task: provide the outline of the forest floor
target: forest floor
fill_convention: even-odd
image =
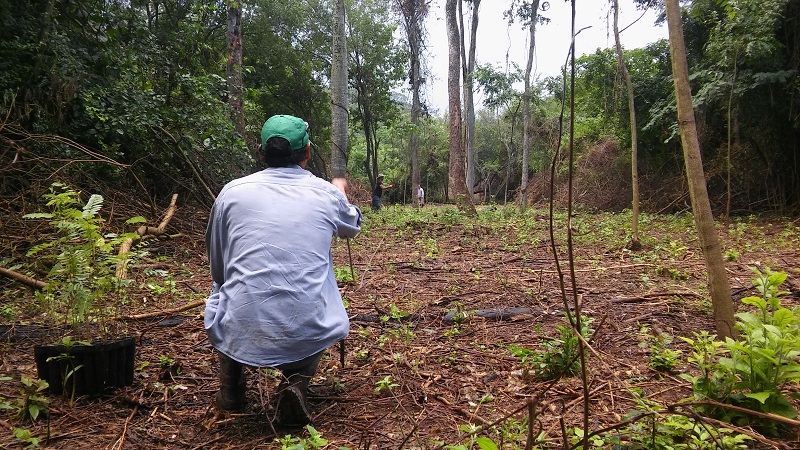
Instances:
[[[364,231],[349,242],[335,239],[333,255],[339,277],[353,270],[357,279],[340,284],[352,320],[342,365],[339,345],[330,348],[312,385],[310,400],[314,430],[328,442],[325,448],[388,449],[478,448],[476,438],[487,437],[501,448],[524,448],[529,431],[543,440],[532,448],[563,448],[563,429],[571,440],[584,422],[584,384],[580,376],[566,376],[555,382],[539,380],[524,350],[541,351],[558,347],[565,303],[550,242],[547,210],[532,208],[523,217],[515,207],[481,206],[478,220],[467,219],[451,206],[430,205],[420,210],[392,205],[378,212],[366,211]],[[28,443],[13,436],[12,429],[28,430],[41,447],[59,449],[231,449],[313,447],[308,430],[283,430],[274,423],[277,378],[271,370],[248,368],[247,411],[215,418],[212,403],[218,387],[218,362],[203,329],[203,307],[168,313],[203,299],[211,286],[203,238],[207,212],[181,208],[168,227],[174,238],[148,241],[149,259],[130,271],[136,282],[127,294],[131,302],[122,308],[129,334],[137,338],[135,383],[104,397],[50,397],[47,417],[34,422],[15,419],[13,405],[21,396],[21,377],[36,377],[33,353],[37,333],[14,332],[37,322],[30,307],[31,289],[0,277],[4,332],[0,356],[0,395],[12,408],[0,417],[0,448],[22,448]],[[591,319],[590,348],[586,354],[589,430],[597,430],[625,420],[634,411],[648,407],[663,421],[688,408],[672,406],[692,395],[691,385],[678,374],[698,372],[686,361],[691,349],[682,339],[702,330],[714,332],[705,267],[690,215],[643,216],[640,223],[642,250],[628,251],[630,215],[578,213],[573,220],[574,295],[570,277],[564,216],[556,218],[555,240],[568,303],[579,297],[583,316]],[[783,306],[800,306],[800,229],[797,221],[746,219],[717,224],[735,302],[757,292],[752,288],[753,266],[788,273]],[[764,436],[747,427],[739,430],[754,437],[748,448],[800,448],[800,428],[787,424],[777,436]],[[649,367],[650,348],[659,340],[668,348],[682,352],[670,374]],[[647,441],[649,427],[646,420],[620,427],[619,436]],[[5,222],[3,236],[31,240],[23,226],[10,220]],[[132,317],[146,313],[156,316],[137,320]],[[607,441],[596,448],[611,448]]]

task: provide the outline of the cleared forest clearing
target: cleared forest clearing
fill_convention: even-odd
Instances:
[[[579,376],[564,377],[554,383],[538,379],[531,351],[551,350],[562,340],[564,301],[550,243],[547,211],[531,209],[522,217],[514,207],[484,206],[476,220],[467,219],[451,206],[428,206],[420,210],[392,206],[377,212],[365,211],[365,230],[350,242],[336,241],[334,259],[351,320],[351,332],[344,349],[332,347],[312,385],[311,403],[315,429],[331,448],[441,448],[442,444],[471,446],[477,436],[489,437],[502,448],[525,448],[530,411],[535,414],[533,433],[544,439],[542,446],[562,448],[562,428],[583,427],[583,387]],[[124,322],[137,343],[135,383],[106,397],[50,397],[47,418],[25,423],[13,417],[13,404],[21,395],[21,376],[36,377],[32,348],[44,331],[35,327],[30,288],[2,278],[3,337],[0,394],[12,407],[2,419],[2,448],[18,448],[23,441],[11,434],[14,428],[27,430],[47,448],[81,449],[224,448],[288,448],[287,431],[272,426],[277,378],[270,370],[248,369],[248,408],[246,413],[211,420],[213,396],[218,387],[216,360],[204,333],[201,307],[134,320],[134,316],[170,311],[203,299],[211,287],[203,240],[206,213],[180,208],[169,226],[178,237],[148,241],[149,258],[129,271],[135,282],[128,292],[129,304],[123,306]],[[620,422],[646,404],[659,411],[692,396],[691,385],[678,374],[697,372],[686,360],[692,349],[680,338],[713,328],[704,267],[691,215],[643,216],[639,226],[644,249],[634,252],[626,249],[629,214],[578,214],[573,219],[575,282],[583,316],[590,320],[591,350],[586,353],[592,431]],[[793,221],[747,218],[717,223],[735,300],[757,294],[752,285],[753,267],[788,273],[781,304],[789,309],[800,305],[800,230]],[[798,427],[788,424],[775,436],[755,434],[749,448],[798,448]],[[650,357],[657,342],[680,353],[671,372],[653,370]],[[563,217],[556,217],[556,241],[562,273],[569,274]],[[6,235],[26,236],[21,222],[7,221]],[[293,434],[299,439],[309,446],[308,431]],[[470,438],[467,432],[479,426],[488,428]],[[637,431],[624,427],[618,434],[632,436]],[[571,283],[566,282],[567,297],[572,298]]]

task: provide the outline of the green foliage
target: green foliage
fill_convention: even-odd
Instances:
[[[17,417],[21,420],[29,419],[34,421],[38,419],[42,414],[46,415],[48,412],[49,399],[43,392],[50,386],[47,382],[43,380],[21,376],[21,382],[23,386],[20,392],[20,396],[13,401],[13,407],[16,411]]]
[[[640,327],[639,333],[642,339],[638,346],[649,350],[649,361],[648,365],[654,370],[668,373],[672,372],[680,357],[682,351],[669,349],[669,346],[673,340],[672,336],[661,332],[651,333],[650,328],[645,325]]]
[[[117,264],[127,264],[139,255],[135,251],[120,255],[114,251],[125,239],[139,237],[135,233],[117,234],[103,233],[101,226],[103,219],[98,215],[104,198],[94,193],[82,208],[78,192],[59,183],[55,183],[44,197],[51,212],[27,214],[26,219],[48,219],[56,234],[52,237],[45,235],[49,239],[32,247],[28,252],[27,256],[39,256],[40,260],[54,259],[55,263],[51,266],[45,279],[47,285],[35,294],[43,312],[49,319],[75,325],[102,318],[102,311],[95,302],[110,293],[122,293],[129,282],[118,278],[115,274]],[[144,219],[138,218],[129,219],[129,223],[139,223]]]
[[[11,431],[15,438],[21,441],[26,444],[26,449],[35,449],[40,448],[39,441],[41,440],[33,435],[30,430],[19,428],[15,428]]]
[[[145,275],[148,277],[143,286],[157,296],[174,295],[180,293],[173,276],[165,270],[159,269],[146,268],[144,271]],[[157,283],[159,278],[161,279],[161,283]]]
[[[388,396],[392,394],[394,388],[399,387],[399,384],[395,383],[389,374],[384,377],[376,382],[376,386],[374,389],[375,394],[379,396]]]
[[[524,369],[528,371],[533,378],[539,380],[551,380],[561,377],[568,377],[577,374],[580,368],[580,361],[578,357],[579,347],[579,339],[570,326],[558,325],[556,329],[558,333],[558,338],[544,340],[540,345],[541,350],[533,350],[512,344],[507,346],[513,355],[520,358]],[[582,316],[581,321],[581,334],[585,339],[593,332],[589,327],[592,319]]]
[[[63,394],[68,397],[70,404],[75,398],[76,386],[75,375],[84,365],[74,365],[75,358],[70,352],[75,345],[92,345],[88,342],[80,341],[74,341],[70,336],[66,336],[61,339],[60,343],[64,346],[64,352],[56,356],[46,358],[46,362],[57,361],[65,361],[64,371],[61,375],[61,379],[64,387]],[[71,386],[71,390],[67,388]]]
[[[432,238],[428,238],[424,243],[424,247],[426,252],[426,256],[429,258],[436,258],[439,254],[440,250],[437,244],[436,239]]]
[[[387,322],[390,320],[402,320],[408,317],[409,313],[400,309],[396,304],[392,303],[389,306],[390,310],[388,314],[381,315],[381,322]]]
[[[715,450],[719,449],[736,450],[749,448],[747,442],[753,440],[749,436],[737,433],[730,429],[711,426],[701,419],[695,420],[687,416],[676,414],[663,414],[663,406],[645,396],[640,389],[629,389],[629,393],[636,406],[635,410],[629,411],[622,420],[630,423],[624,428],[589,437],[590,448],[604,449],[615,448],[681,450]],[[580,443],[586,432],[579,428],[573,428],[572,444]]]
[[[305,428],[309,435],[307,438],[294,437],[291,435],[286,435],[282,438],[276,438],[275,443],[279,444],[282,450],[312,450],[322,448],[326,446],[328,442],[314,427],[307,424]]]
[[[466,310],[463,305],[460,301],[454,301],[451,305],[452,307],[450,311],[452,314],[452,320],[455,325],[460,325],[464,323],[474,314],[475,310]]]
[[[755,307],[756,312],[741,312],[736,314],[740,336],[738,341],[728,338],[723,342],[717,342],[707,335],[696,335],[696,340],[683,338],[693,349],[689,362],[700,368],[700,376],[685,374],[681,376],[692,383],[694,395],[699,398],[707,398],[761,412],[792,418],[797,417],[797,412],[783,393],[783,387],[800,381],[800,309],[791,310],[782,307],[779,297],[785,293],[779,290],[786,277],[786,273],[774,272],[767,268],[764,272],[754,268],[755,278],[753,282],[761,297],[752,296],[742,299],[743,304]],[[776,425],[767,419],[724,408],[708,408],[708,412],[721,419],[736,424],[749,424],[772,434],[777,432]]]
[[[447,444],[443,442],[436,443],[443,448],[450,450],[494,450],[506,448],[512,448],[516,449],[525,447],[528,431],[525,421],[519,422],[512,417],[503,421],[499,426],[500,428],[493,427],[487,430],[480,430],[486,436],[481,436],[477,433],[480,427],[473,424],[466,424],[459,426],[459,431],[469,434],[464,443],[459,444]],[[544,431],[535,437],[533,444],[532,449],[541,449],[546,448],[539,445],[544,442]]]
[[[630,412],[624,416],[623,420],[630,420],[638,418],[625,428],[623,433],[617,432],[610,432],[590,439],[593,448],[627,448],[685,450],[745,450],[749,448],[748,442],[753,440],[749,436],[737,433],[731,429],[714,427],[704,423],[700,420],[694,420],[682,415],[672,414],[667,415],[653,414],[653,408],[659,408],[658,404],[646,404],[640,395],[632,391],[639,404],[639,409]],[[583,435],[583,430],[575,429],[575,436],[572,442],[577,443]]]
[[[357,277],[352,267],[350,266],[334,266],[334,271],[335,277],[338,283],[352,283],[356,281]]]

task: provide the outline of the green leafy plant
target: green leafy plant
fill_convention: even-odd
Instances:
[[[633,423],[625,429],[625,433],[605,433],[602,438],[594,437],[591,443],[597,448],[634,448],[688,450],[715,450],[719,449],[734,450],[745,450],[749,448],[748,442],[752,440],[749,436],[737,433],[731,429],[714,427],[705,424],[701,421],[694,421],[683,415],[670,415],[664,416],[652,414],[648,414]],[[626,415],[623,420],[628,420],[637,415],[642,415],[639,410]]]
[[[128,238],[139,237],[135,233],[117,234],[103,233],[101,227],[103,219],[98,215],[103,203],[103,196],[93,194],[84,205],[81,201],[79,193],[60,183],[54,183],[44,197],[51,212],[43,212],[24,215],[28,219],[47,219],[56,232],[54,237],[31,248],[27,256],[39,255],[40,260],[54,260],[45,279],[47,285],[36,293],[44,315],[56,322],[60,321],[72,326],[101,319],[104,311],[96,304],[96,300],[114,292],[122,292],[129,282],[119,279],[115,274],[118,264],[126,264],[137,255],[136,251],[118,255],[114,250]],[[145,218],[135,217],[126,222],[130,224],[144,222]]]
[[[309,434],[309,436],[305,438],[297,437],[290,435],[286,435],[282,438],[276,438],[275,442],[280,445],[282,450],[312,450],[322,448],[327,445],[328,441],[313,427],[307,424],[305,428]]]
[[[352,283],[356,281],[357,277],[352,267],[348,266],[334,266],[334,271],[335,277],[338,283]]]
[[[168,356],[163,355],[159,357],[159,366],[161,370],[160,379],[165,380],[170,379],[181,374],[182,370],[181,364],[174,359]]]
[[[725,252],[724,256],[727,261],[738,261],[740,257],[740,253],[736,250],[734,249],[730,249]]]
[[[460,431],[470,434],[466,443],[453,445],[448,445],[443,442],[436,442],[441,447],[450,450],[474,450],[476,447],[482,450],[496,450],[499,448],[497,444],[488,437],[478,436],[475,433],[478,429],[477,425],[468,424],[459,426]]]
[[[64,352],[56,356],[47,358],[46,362],[57,361],[63,361],[66,363],[64,367],[64,372],[61,376],[61,380],[64,387],[64,394],[70,393],[68,399],[69,397],[70,402],[74,401],[76,391],[75,374],[84,366],[80,364],[75,366],[75,357],[69,353],[75,345],[91,345],[90,343],[82,341],[75,341],[70,336],[66,336],[61,339],[61,343],[64,347]],[[71,387],[71,389],[67,389],[67,387]]]
[[[374,390],[375,394],[382,396],[386,396],[390,395],[395,387],[399,387],[399,384],[393,382],[391,376],[387,375],[380,380],[376,382],[376,386]]]
[[[540,345],[541,350],[533,350],[512,344],[508,347],[513,355],[520,358],[524,369],[528,375],[538,380],[551,380],[563,376],[569,377],[577,374],[580,367],[580,362],[578,357],[579,345],[579,339],[574,333],[571,326],[557,325],[558,338],[545,340]],[[589,327],[592,319],[582,316],[581,325],[581,333],[585,339],[592,331]]]
[[[701,420],[696,420],[681,414],[661,414],[665,407],[643,395],[642,390],[636,388],[627,390],[636,406],[634,410],[628,412],[622,419],[630,424],[623,429],[604,433],[591,439],[592,445],[596,448],[625,448],[691,450],[699,449],[706,450],[726,449],[735,450],[743,450],[748,448],[747,442],[753,440],[749,436],[738,433],[730,429],[711,426]],[[576,429],[575,437],[583,437],[583,431]]]
[[[640,327],[639,333],[642,338],[639,347],[649,350],[649,367],[656,371],[669,373],[673,371],[681,355],[681,350],[673,350],[668,347],[673,341],[673,337],[665,333],[659,332],[652,333],[650,328],[645,325]]]
[[[47,382],[43,380],[21,376],[21,382],[23,386],[20,391],[20,395],[14,402],[14,407],[17,412],[17,417],[21,420],[30,419],[35,421],[43,414],[47,414],[50,399],[43,393],[49,386]]]
[[[19,428],[13,428],[12,433],[16,439],[26,444],[26,449],[35,449],[40,448],[39,441],[41,440],[37,437],[33,436],[30,430]]]
[[[144,284],[145,287],[155,295],[160,296],[177,294],[180,292],[172,275],[167,271],[160,269],[155,269],[147,268],[144,272],[148,279]],[[158,277],[163,278],[160,284],[153,278]]]
[[[684,374],[680,376],[692,383],[694,395],[698,398],[706,398],[760,412],[775,414],[789,418],[797,418],[797,412],[784,394],[783,387],[800,381],[800,309],[790,310],[781,306],[779,297],[784,294],[779,288],[788,276],[784,273],[774,272],[767,268],[764,272],[754,268],[754,286],[761,295],[742,298],[742,303],[755,308],[755,312],[741,312],[736,314],[740,336],[738,340],[728,338],[722,343],[715,342],[708,336],[701,336],[695,340],[682,338],[694,348],[689,362],[700,368],[700,376]],[[776,424],[766,419],[727,408],[707,408],[707,412],[726,421],[736,424],[747,424],[757,427],[763,432],[774,434],[778,432]]]
[[[356,362],[361,365],[365,364],[369,361],[370,357],[370,351],[367,349],[360,349],[354,353],[354,357]]]
[[[387,322],[391,320],[402,320],[406,318],[411,314],[399,308],[396,304],[393,303],[389,305],[390,310],[388,314],[384,314],[380,317],[382,322]]]
[[[434,258],[438,257],[440,250],[436,240],[432,238],[428,238],[424,244],[427,258]]]

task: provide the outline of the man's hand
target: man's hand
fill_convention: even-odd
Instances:
[[[332,184],[344,194],[346,195],[346,192],[347,182],[345,178],[333,178],[331,181]]]

